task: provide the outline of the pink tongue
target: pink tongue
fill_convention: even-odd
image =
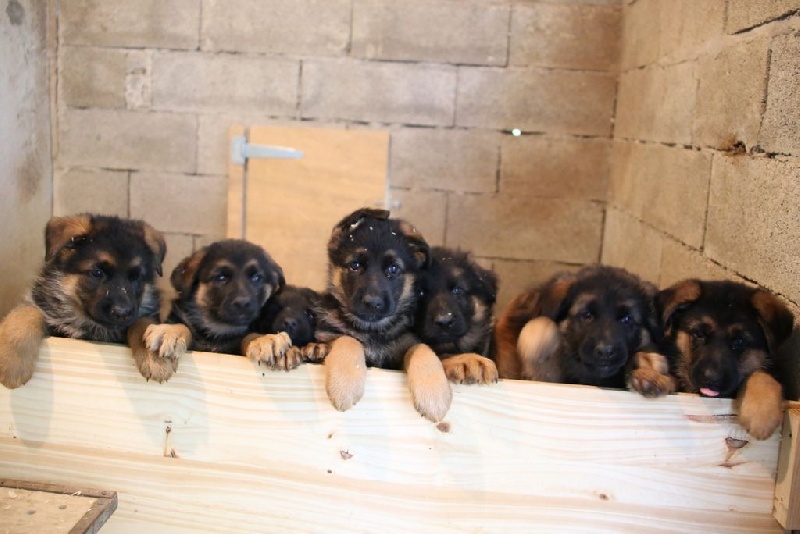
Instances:
[[[706,396],[713,397],[719,396],[719,392],[717,391],[706,388],[700,388],[700,393]]]

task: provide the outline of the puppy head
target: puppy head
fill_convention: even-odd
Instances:
[[[591,266],[574,273],[558,275],[545,285],[540,294],[538,304],[541,314],[550,318],[557,323],[561,333],[566,365],[571,373],[586,383],[592,383],[612,377],[621,372],[628,360],[637,350],[651,341],[658,332],[658,324],[653,303],[656,287],[622,269],[604,266]]]
[[[347,216],[334,227],[328,246],[329,265],[328,291],[340,304],[346,315],[362,329],[379,329],[391,322],[397,313],[406,314],[412,312],[416,302],[415,284],[419,273],[430,264],[430,252],[428,244],[417,230],[405,221],[388,218],[388,211],[361,209]]]
[[[747,377],[755,371],[769,366],[771,353],[790,336],[793,325],[793,315],[777,298],[765,291],[734,282],[722,281],[711,282],[689,279],[677,283],[657,295],[657,306],[665,327],[665,340],[678,354],[677,374],[685,390],[709,396],[732,397]]]
[[[227,239],[210,244],[181,261],[172,272],[171,281],[178,294],[179,301],[195,308],[201,315],[206,329],[222,332],[228,326],[237,328],[246,327],[257,317],[261,308],[270,296],[285,284],[282,270],[262,248],[252,243],[237,239]]]
[[[432,261],[429,269],[421,275],[419,284],[421,297],[418,321],[421,338],[427,343],[455,342],[465,336],[473,325],[488,324],[491,320],[493,307],[497,293],[497,278],[494,272],[481,267],[471,259],[467,253],[442,247],[434,247],[431,253]]]
[[[263,307],[254,327],[254,331],[272,334],[282,332],[286,332],[290,337],[294,346],[304,346],[313,340],[316,326],[316,309],[320,298],[317,292],[312,289],[287,285],[269,299]]]
[[[81,214],[76,216],[52,218],[45,227],[46,254],[42,277],[48,279],[58,278],[61,290],[73,303],[72,312],[107,328],[126,328],[144,312],[148,314],[158,307],[156,290],[153,285],[155,274],[160,272],[166,248],[163,236],[145,222],[91,214]]]

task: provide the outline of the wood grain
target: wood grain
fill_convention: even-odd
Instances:
[[[364,398],[350,412],[336,412],[326,400],[323,369],[309,364],[289,373],[265,370],[240,357],[191,352],[182,360],[177,374],[166,384],[148,384],[139,376],[125,347],[52,338],[47,340],[33,380],[19,390],[0,390],[0,476],[108,488],[119,492],[119,509],[105,528],[122,531],[143,526],[195,530],[258,529],[314,531],[328,530],[505,531],[509,529],[616,530],[761,532],[781,530],[771,515],[780,436],[756,443],[733,421],[731,401],[684,395],[649,400],[628,392],[507,380],[491,386],[456,386],[445,432],[415,412],[402,373],[370,369]]]

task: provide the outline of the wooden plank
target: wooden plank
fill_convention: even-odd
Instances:
[[[389,133],[384,131],[250,126],[249,142],[254,144],[286,146],[303,151],[303,158],[294,160],[268,159],[251,159],[247,165],[245,223],[245,238],[264,247],[283,268],[288,282],[321,290],[326,286],[327,244],[333,225],[348,213],[363,206],[381,207],[386,200]]]
[[[0,479],[0,532],[39,532],[83,534],[97,532],[106,522],[117,507],[117,496],[114,492],[19,480]]]
[[[124,347],[53,338],[46,340],[34,379],[20,390],[0,390],[0,476],[116,488],[120,507],[109,524],[131,529],[146,522],[169,529],[242,529],[345,530],[412,529],[500,530],[559,526],[567,530],[640,528],[687,531],[730,529],[737,532],[764,532],[780,528],[771,516],[780,437],[754,442],[731,420],[731,401],[678,394],[664,399],[646,399],[632,393],[585,387],[508,381],[489,386],[454,386],[454,399],[445,431],[421,418],[414,410],[401,373],[370,369],[365,396],[354,409],[340,414],[330,406],[324,392],[324,369],[310,364],[288,373],[266,371],[240,357],[192,352],[183,359],[177,374],[166,384],[144,383]]]
[[[775,492],[774,516],[783,527],[788,530],[800,530],[800,457],[798,439],[800,435],[800,408],[791,408],[786,411],[783,428],[783,434],[779,454],[778,473]]]
[[[244,216],[245,192],[245,165],[234,163],[229,153],[228,162],[228,199],[227,222],[227,237],[240,239],[244,237]],[[233,137],[246,136],[246,131],[243,125],[234,125],[229,128],[228,137],[228,147],[230,148]]]

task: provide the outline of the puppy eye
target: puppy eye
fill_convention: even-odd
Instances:
[[[101,278],[105,275],[103,270],[99,268],[96,268],[91,270],[90,275],[95,278]]]
[[[349,263],[348,266],[351,271],[359,271],[361,270],[362,266],[361,262],[354,260]]]
[[[385,271],[387,276],[395,276],[400,273],[400,268],[397,264],[392,264],[387,267]]]
[[[739,351],[743,350],[745,346],[745,343],[743,338],[737,338],[739,337],[732,339],[730,345],[731,349],[738,352]]]
[[[690,333],[695,340],[701,341],[705,339],[706,337],[705,333],[702,330],[698,329],[694,329],[690,331]]]
[[[264,280],[264,276],[263,275],[259,273],[254,273],[256,274],[251,275],[250,280],[254,283],[259,283],[263,281]]]
[[[457,286],[456,286],[451,289],[451,293],[454,295],[460,295],[464,293],[464,291],[461,287]]]
[[[214,282],[223,283],[227,282],[229,279],[228,275],[224,273],[218,273],[212,279]]]
[[[634,319],[633,318],[630,314],[626,314],[619,319],[619,322],[626,325],[630,325],[634,323]]]
[[[316,316],[314,312],[312,310],[308,309],[306,311],[305,309],[305,314],[309,320],[313,322],[316,318]]]
[[[588,310],[583,310],[579,315],[580,319],[587,322],[593,320],[594,316],[593,312],[592,312]]]

